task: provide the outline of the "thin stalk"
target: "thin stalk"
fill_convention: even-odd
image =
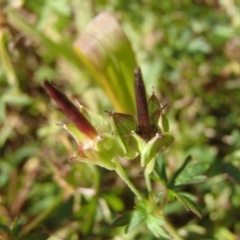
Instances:
[[[121,178],[128,186],[131,190],[138,198],[142,200],[143,199],[145,198],[141,195],[141,194],[135,187],[131,181],[129,180],[127,176],[118,159],[116,157],[115,160],[116,168],[115,170],[117,173]]]
[[[17,78],[15,74],[15,72],[10,59],[6,48],[4,42],[4,30],[0,29],[0,58],[1,64],[3,67],[9,84],[12,85],[17,83]]]
[[[149,198],[152,197],[153,194],[152,189],[150,178],[148,173],[146,173],[146,170],[144,173],[145,181],[148,192]]]

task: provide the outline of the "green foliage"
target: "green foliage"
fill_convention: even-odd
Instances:
[[[127,225],[126,229],[126,233],[130,232],[134,228],[145,222],[148,228],[152,233],[155,237],[163,237],[168,239],[171,238],[162,227],[165,223],[161,218],[158,218],[153,215],[153,207],[146,202],[141,201],[137,201],[136,204],[136,209],[133,211],[125,213],[124,215],[117,218],[112,224],[112,226],[116,227],[125,226]]]
[[[146,239],[167,238],[166,234],[175,239],[220,239],[235,240],[239,234],[240,164],[239,83],[240,69],[239,34],[239,2],[223,1],[129,1],[81,1],[77,0],[45,1],[14,1],[6,0],[1,3],[0,22],[0,175],[0,221],[1,227],[0,238],[7,239],[114,239]],[[91,164],[67,162],[73,152],[78,153],[78,146],[59,125],[71,132],[80,143],[86,139],[62,114],[46,94],[41,85],[45,79],[56,84],[71,100],[77,99],[85,106],[78,109],[104,137],[98,148],[119,147],[122,151],[114,149],[122,157],[133,161],[119,160],[123,169],[117,168],[117,172],[129,185],[130,191],[112,171],[108,171]],[[133,71],[137,61],[142,70],[148,97],[154,85],[154,94],[148,106],[151,124],[157,124],[161,133],[171,133],[175,139],[174,144],[151,160],[155,153],[149,150],[143,168],[139,166],[139,153],[143,153],[146,143],[138,134],[129,132],[137,127],[133,97]],[[85,26],[101,11],[109,11],[120,20],[124,30],[124,35],[112,34],[106,26],[117,26],[118,31],[122,31],[120,25],[113,20],[97,29],[97,38],[93,37],[95,33]],[[75,43],[79,56],[74,55],[72,44],[86,34],[85,47],[94,42],[97,51],[87,55]],[[112,228],[111,223],[120,211],[124,217],[118,228]],[[159,109],[155,96],[164,104],[168,104],[167,108]],[[124,118],[124,113],[134,115],[124,122],[115,120]],[[92,60],[96,64],[94,68],[90,66]],[[103,66],[104,71],[99,70],[98,66]],[[125,234],[126,225],[129,232]],[[107,111],[106,119],[103,111]],[[114,141],[114,146],[108,143]]]

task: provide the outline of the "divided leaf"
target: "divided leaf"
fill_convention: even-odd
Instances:
[[[185,160],[181,166],[174,174],[169,184],[168,183],[168,188],[173,188],[175,184],[175,182],[177,178],[181,173],[187,166],[192,159],[192,157],[191,156],[187,156]]]
[[[195,164],[190,166],[184,169],[179,176],[175,179],[174,186],[174,187],[178,187],[184,185],[191,184],[195,184],[204,181],[206,178],[206,176],[202,175],[201,174],[207,170],[209,166],[208,164],[204,163],[197,163]]]
[[[199,217],[201,218],[201,212],[199,208],[195,202],[194,203],[195,198],[196,197],[192,195],[184,192],[180,192],[174,191],[174,194],[177,199],[182,203],[187,210],[191,210],[193,212]]]
[[[138,211],[134,211],[123,213],[125,214],[121,216],[114,220],[114,221],[111,225],[114,227],[126,226],[127,225],[126,229],[126,233],[130,232],[132,229],[136,227],[144,221],[147,217],[146,212],[136,210]]]
[[[223,172],[227,173],[230,179],[234,181],[236,183],[240,185],[240,170],[231,163],[223,163],[221,166],[223,170]]]
[[[111,226],[116,227],[126,226],[130,221],[131,220],[132,212],[125,212],[124,215],[120,216],[113,221],[111,225]]]
[[[207,170],[209,166],[208,164],[204,163],[197,163],[190,166],[187,165],[191,162],[191,158],[192,157],[188,156],[180,168],[176,171],[171,180],[169,184],[169,188],[175,188],[183,185],[192,184],[198,183],[204,181],[206,178],[206,176],[202,175],[201,174]]]
[[[161,219],[157,218],[150,214],[149,214],[147,218],[147,226],[148,228],[152,233],[155,237],[163,237],[168,239],[172,237],[169,235],[168,234],[161,226],[164,225],[165,222]]]
[[[147,217],[146,212],[142,211],[132,211],[131,218],[131,219],[126,229],[126,233],[130,232],[132,229],[136,227],[140,224],[145,221]]]

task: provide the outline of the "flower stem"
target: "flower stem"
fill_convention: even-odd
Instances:
[[[144,199],[140,192],[137,190],[133,184],[128,178],[123,168],[122,167],[122,166],[117,158],[115,158],[115,162],[116,166],[115,170],[117,173],[121,178],[128,186],[131,190],[138,198],[142,200],[143,199]]]
[[[148,191],[149,197],[152,195],[152,189],[151,182],[149,176],[149,175],[145,170],[144,174],[146,185]]]

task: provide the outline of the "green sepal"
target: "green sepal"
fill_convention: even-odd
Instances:
[[[156,134],[156,136],[148,142],[144,148],[143,149],[141,159],[141,166],[144,167],[155,157],[157,153],[162,152],[168,148],[173,142],[174,141],[174,137],[170,134],[168,133],[165,133],[161,134]]]
[[[169,123],[167,118],[166,118],[165,114],[161,114],[160,122],[161,120],[160,124],[163,130],[163,132],[169,132]]]
[[[159,131],[159,132],[163,132],[162,131],[159,125],[159,121],[162,113],[163,112],[159,109],[155,110],[150,116],[150,121],[151,125],[153,125],[157,127]]]
[[[124,158],[129,159],[134,159],[138,154],[133,148],[129,147],[130,143],[129,144],[130,138],[132,131],[135,131],[137,125],[135,120],[133,116],[128,114],[118,113],[111,113],[110,116],[112,118],[114,126],[112,128],[115,133],[116,136],[119,136],[125,148],[125,152],[123,156]]]
[[[124,150],[121,147],[117,142],[117,140],[112,136],[108,134],[104,134],[100,136],[99,136],[93,140],[85,139],[83,137],[84,135],[79,132],[77,128],[72,124],[65,124],[64,127],[74,137],[78,144],[79,148],[79,150],[77,154],[73,157],[72,156],[72,160],[77,161],[94,164],[96,164],[105,168],[111,170],[115,169],[115,165],[112,161],[112,158],[117,155],[123,155]]]
[[[158,99],[154,93],[153,93],[149,99],[148,102],[148,107],[149,115],[151,116],[156,110],[160,109],[161,106],[160,105],[159,99]]]
[[[89,139],[84,135],[84,134],[79,131],[79,130],[74,124],[70,123],[68,124],[63,124],[62,127],[69,132],[76,141],[79,144],[87,140]]]
[[[142,151],[146,144],[146,142],[142,137],[137,134],[138,133],[133,132],[129,137],[129,143],[128,147],[141,154]]]
[[[79,110],[94,127],[97,128],[100,126],[106,126],[110,128],[109,124],[106,118],[107,117],[102,117],[101,115],[97,114],[94,112],[86,108],[80,104],[78,103]]]
[[[127,140],[127,136],[131,134],[132,131],[135,131],[137,125],[135,120],[133,116],[129,114],[119,113],[112,113],[112,117],[117,130],[120,137],[125,146],[127,146],[128,142]]]
[[[153,170],[155,168],[156,158],[154,158],[146,165],[145,172],[146,174],[150,174]]]
[[[108,134],[104,134],[95,139],[93,146],[88,147],[87,143],[86,145],[84,144],[82,149],[84,154],[89,158],[94,158],[97,164],[111,170],[115,169],[115,165],[112,161],[113,157],[117,155],[123,155],[124,153],[124,149],[122,149],[115,137]]]
[[[105,157],[109,156],[110,159],[117,155],[121,155],[120,156],[124,154],[124,149],[121,148],[118,143],[115,137],[111,135],[107,134],[103,134],[105,135],[101,135],[100,140],[96,141],[95,148],[96,151],[104,154],[100,154],[103,155]]]
[[[94,164],[98,165],[109,170],[114,170],[115,168],[115,164],[111,161],[112,159],[112,154],[107,153],[109,152],[96,151],[94,148],[97,143],[92,141],[92,142],[89,141],[83,145],[81,155],[79,154],[76,155],[73,160],[74,160],[87,163]],[[99,141],[98,139],[97,141]]]

